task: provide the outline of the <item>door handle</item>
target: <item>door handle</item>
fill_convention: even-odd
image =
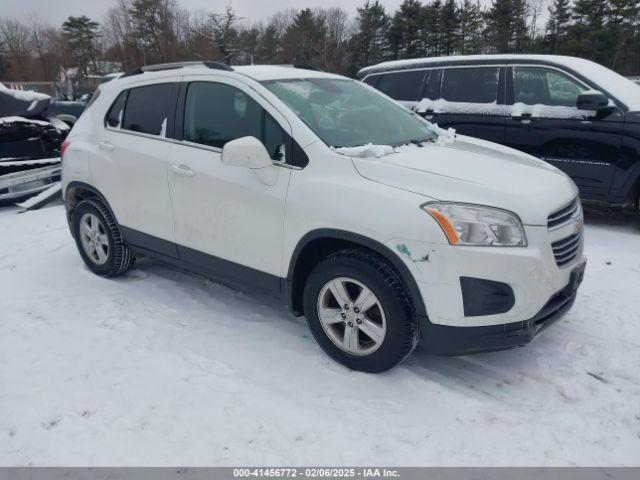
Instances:
[[[526,113],[524,113],[518,116],[512,116],[512,120],[517,121],[524,124],[528,124],[532,122],[534,118],[532,114]]]
[[[195,172],[185,165],[171,165],[170,168],[172,172],[178,175],[186,177],[193,177],[195,174]]]
[[[114,147],[112,143],[108,141],[100,141],[98,145],[101,150],[109,151],[113,151],[114,149]]]

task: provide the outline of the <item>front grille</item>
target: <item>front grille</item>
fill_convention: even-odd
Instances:
[[[576,216],[579,212],[580,206],[577,196],[573,201],[554,212],[549,215],[548,220],[548,229],[554,229],[558,227],[562,226],[572,221]]]
[[[577,258],[581,251],[583,234],[581,229],[575,233],[556,242],[552,243],[552,248],[556,262],[559,267],[562,267],[571,263]]]

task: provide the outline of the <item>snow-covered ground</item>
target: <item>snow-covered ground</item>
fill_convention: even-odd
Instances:
[[[315,344],[302,319],[294,319],[275,300],[241,293],[202,278],[145,260],[124,279],[98,279],[83,266],[67,229],[62,206],[57,205],[19,215],[16,208],[0,209],[0,465],[286,465],[290,464],[493,465],[639,465],[640,456],[640,218],[602,210],[588,217],[586,248],[590,266],[574,310],[524,349],[458,358],[436,358],[418,350],[405,364],[385,374],[371,375],[349,371],[328,359]]]

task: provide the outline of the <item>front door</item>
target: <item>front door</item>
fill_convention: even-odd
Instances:
[[[284,117],[240,82],[232,80],[202,81],[201,77],[186,78],[185,83],[183,117],[178,119],[176,136],[183,139],[172,146],[168,175],[175,222],[175,237],[181,259],[230,280],[253,281],[259,288],[265,277],[260,272],[275,278],[281,276],[281,258],[285,200],[291,169],[285,168],[287,145],[290,140],[290,129]],[[277,166],[259,170],[224,165],[221,161],[222,149],[226,142],[246,136],[254,136],[263,142]]]
[[[568,74],[557,69],[535,66],[514,66],[509,73],[512,80],[510,114],[507,120],[506,144],[549,162],[568,174],[578,186],[583,196],[603,199],[608,194],[621,150],[623,123],[623,113],[615,106],[602,115],[595,112],[578,110],[576,106],[578,95],[590,88]]]

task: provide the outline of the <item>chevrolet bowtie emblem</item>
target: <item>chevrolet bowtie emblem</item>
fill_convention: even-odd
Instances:
[[[583,225],[584,225],[584,221],[582,217],[578,217],[576,220],[575,224],[576,230],[578,230],[582,229]]]

